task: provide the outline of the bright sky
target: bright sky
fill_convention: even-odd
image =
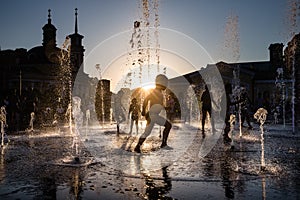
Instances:
[[[268,46],[272,43],[282,42],[285,46],[289,35],[287,29],[290,22],[288,12],[291,0],[254,0],[250,1],[232,0],[159,0],[159,18],[160,22],[159,37],[161,60],[161,65],[174,72],[173,75],[191,71],[195,68],[200,68],[207,64],[224,60],[222,56],[222,49],[226,35],[225,30],[227,19],[230,14],[238,16],[239,61],[252,61],[269,60]],[[141,9],[137,0],[92,0],[88,1],[60,0],[43,1],[37,0],[28,0],[24,1],[14,0],[2,0],[0,8],[0,45],[2,50],[9,49],[24,48],[29,49],[42,44],[42,28],[47,22],[48,9],[51,9],[52,23],[57,27],[57,45],[61,47],[66,36],[74,32],[74,9],[78,7],[78,17],[79,33],[84,36],[83,43],[85,50],[85,71],[91,75],[96,76],[95,64],[100,64],[105,74],[109,69],[115,73],[115,69],[123,76],[127,74],[129,70],[124,67],[128,61],[128,52],[131,51],[129,43],[133,29],[133,22],[141,18]],[[110,74],[103,78],[113,79]]]

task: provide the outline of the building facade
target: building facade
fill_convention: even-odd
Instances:
[[[201,96],[204,89],[205,82],[202,76],[208,73],[204,72],[213,66],[217,67],[221,75],[224,85],[230,84],[234,87],[238,78],[239,85],[246,88],[252,104],[252,112],[255,112],[258,108],[263,107],[268,110],[270,123],[273,121],[273,112],[279,112],[280,123],[295,124],[295,129],[299,129],[300,121],[300,107],[299,103],[300,95],[300,74],[299,70],[300,60],[300,34],[294,36],[285,49],[283,43],[274,43],[269,46],[269,61],[259,61],[251,62],[231,63],[219,62],[214,65],[208,65],[204,68],[198,71],[183,75],[183,76],[174,78],[170,80],[170,87],[176,93],[180,94],[179,99],[187,96],[188,88],[192,85],[198,100]]]
[[[66,36],[66,40],[62,47],[58,47],[56,43],[56,27],[52,24],[51,11],[49,8],[47,22],[42,28],[43,38],[41,46],[36,46],[28,50],[23,48],[18,48],[14,50],[0,50],[0,72],[1,82],[0,86],[1,96],[1,103],[7,107],[9,127],[14,130],[23,130],[27,128],[30,118],[30,113],[35,111],[36,117],[35,124],[51,124],[55,114],[58,114],[62,120],[68,104],[73,94],[87,100],[92,101],[92,91],[87,91],[83,88],[87,88],[96,81],[91,79],[83,72],[84,48],[82,44],[83,36],[78,33],[77,9],[75,9],[75,32]],[[82,107],[86,107],[89,103],[83,101]],[[75,82],[75,77],[80,74],[79,80]]]

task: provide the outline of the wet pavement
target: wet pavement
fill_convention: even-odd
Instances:
[[[160,142],[158,126],[143,145],[142,154],[130,152],[136,143],[138,136],[121,133],[118,137],[115,131],[115,125],[106,127],[91,127],[82,131],[80,147],[79,162],[74,162],[74,148],[71,148],[73,139],[63,128],[60,132],[54,130],[17,133],[9,135],[10,142],[1,149],[0,172],[0,199],[300,199],[300,183],[299,179],[300,171],[300,135],[292,135],[290,126],[274,125],[265,125],[265,144],[264,142],[266,169],[261,171],[261,150],[260,131],[258,125],[254,125],[254,130],[243,129],[243,138],[238,137],[238,128],[235,129],[234,148],[229,145],[223,143],[222,137],[214,137],[207,128],[207,136],[203,140],[201,131],[191,126],[174,124],[169,137],[169,143],[170,149],[159,149]],[[215,143],[210,151],[203,153],[203,147],[211,138]]]

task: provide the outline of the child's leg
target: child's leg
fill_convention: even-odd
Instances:
[[[117,134],[121,133],[119,131],[119,123],[117,121]]]
[[[166,121],[164,125],[165,129],[164,127],[163,136],[161,147],[161,148],[167,146],[167,142],[168,136],[172,126],[170,122],[167,120]]]
[[[212,111],[213,113],[212,109],[210,110],[209,111],[210,121],[211,123],[212,133],[215,133],[216,129],[215,128],[214,119],[212,117]]]
[[[136,133],[138,136],[138,119],[135,120],[136,129]]]
[[[150,117],[147,117],[147,124],[144,132],[140,137],[138,142],[134,150],[136,152],[140,153],[140,147],[141,147],[143,143],[150,134],[154,126],[154,123],[152,119],[152,117],[150,121]]]
[[[203,109],[202,110],[202,132],[204,132],[206,118],[207,116],[207,110]]]
[[[133,124],[133,119],[131,119],[130,125],[130,129],[129,134],[133,133],[132,132]]]
[[[165,147],[167,144],[167,142],[168,136],[172,126],[170,122],[168,120],[161,116],[157,115],[153,120],[154,120],[154,122],[161,126],[164,126],[165,127],[163,133],[163,137],[161,147]]]

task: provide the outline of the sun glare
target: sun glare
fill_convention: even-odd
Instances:
[[[148,90],[154,89],[155,88],[155,84],[151,84],[153,83],[145,85],[142,87],[142,88],[147,91]]]

